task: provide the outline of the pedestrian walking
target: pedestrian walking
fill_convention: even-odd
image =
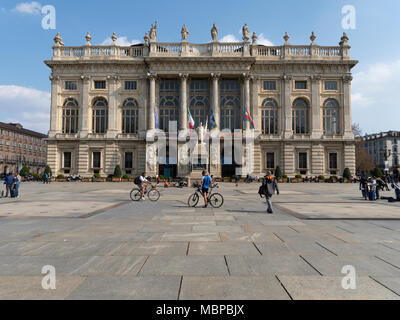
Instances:
[[[19,198],[19,190],[21,183],[22,179],[19,173],[17,173],[17,175],[15,177],[15,192],[16,198]]]
[[[9,172],[5,179],[4,185],[5,183],[6,187],[6,196],[4,197],[8,197],[9,193],[11,198],[12,197],[12,193],[15,183],[15,178],[12,172]]]
[[[362,177],[360,180],[360,189],[362,193],[362,195],[365,200],[368,200],[368,195],[369,191],[368,184],[368,179],[366,177]]]
[[[275,177],[273,176],[271,171],[268,171],[263,179],[262,185],[260,188],[259,192],[260,196],[264,196],[266,197],[267,205],[267,211],[269,214],[273,214],[272,202],[271,200],[272,196],[276,193],[278,195],[280,194],[278,186],[278,184]]]

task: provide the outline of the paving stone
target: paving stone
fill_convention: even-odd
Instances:
[[[228,256],[226,257],[231,276],[250,276],[273,275],[318,275],[318,273],[298,256],[296,255],[276,255],[272,256]]]
[[[356,290],[345,290],[342,286],[342,281],[343,277],[335,277],[297,276],[278,276],[279,279],[294,300],[399,300],[400,296],[393,293],[370,278],[366,277],[359,277],[356,281]]]
[[[202,277],[184,276],[183,278],[180,299],[183,300],[288,300],[289,297],[284,290],[275,277],[271,276],[265,277],[255,277],[251,276],[241,277],[234,276],[232,277]]]
[[[182,233],[178,233],[170,232],[172,233],[167,233],[163,234],[160,238],[160,241],[182,242],[205,242],[220,241],[220,237],[218,233],[214,232],[200,232]]]
[[[226,265],[224,257],[220,256],[170,256],[166,257],[162,256],[153,256],[148,259],[140,273],[140,275],[183,275],[206,276],[213,276],[228,275],[228,271]]]
[[[130,276],[116,277],[107,277],[89,277],[73,292],[68,297],[69,300],[150,300],[177,300],[180,285],[181,277],[177,276],[146,276],[134,277]]]
[[[397,278],[393,277],[387,277],[373,276],[370,278],[372,278],[377,282],[383,286],[389,289],[399,296],[400,298],[400,277]]]
[[[208,242],[203,242],[201,243],[197,242],[190,243],[189,250],[189,255],[197,256],[195,255],[204,256],[211,256],[218,255],[216,256],[231,255],[254,255],[259,256],[260,254],[257,250],[252,243],[243,242],[239,242],[235,241],[236,242],[216,242],[212,243]]]
[[[142,243],[136,242],[124,243],[118,250],[113,251],[112,255],[117,256],[139,256],[162,255],[186,255],[187,251],[188,243],[184,242],[180,243],[160,242],[148,242]]]
[[[243,233],[243,229],[241,227],[237,226],[194,226],[193,229],[193,231],[198,232],[234,232]]]
[[[59,300],[64,299],[69,296],[71,292],[75,290],[86,278],[85,277],[64,275],[65,276],[56,275],[56,290],[44,290],[42,287],[43,274],[42,276],[0,276],[0,300]]]

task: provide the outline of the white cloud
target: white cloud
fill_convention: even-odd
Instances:
[[[34,1],[32,2],[26,2],[20,3],[15,7],[14,11],[21,13],[28,14],[38,15],[41,14],[42,6],[40,3]]]
[[[22,124],[25,128],[43,133],[47,133],[49,128],[50,108],[51,97],[50,93],[30,88],[12,85],[0,85],[0,111],[1,117],[0,121],[8,123],[11,122],[17,122]]]
[[[381,131],[394,130],[400,130],[400,110],[398,94],[400,86],[400,77],[397,76],[400,72],[400,60],[389,62],[380,62],[369,66],[365,69],[354,74],[354,79],[352,85],[352,121],[360,124],[361,128],[368,133],[373,133]]]
[[[119,46],[129,46],[141,43],[141,41],[137,40],[133,40],[129,41],[127,37],[123,36],[124,37],[118,37],[116,44]],[[112,43],[112,41],[110,37],[102,42],[102,45],[111,45]]]
[[[225,35],[220,41],[221,42],[239,42],[239,40],[232,34],[227,34],[229,35]]]
[[[274,46],[274,45],[269,39],[265,38],[264,34],[262,32],[258,37],[257,43],[261,45],[270,46]]]

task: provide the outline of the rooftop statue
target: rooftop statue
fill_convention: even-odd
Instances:
[[[189,32],[185,24],[182,28],[181,34],[182,36],[182,42],[186,42],[189,34]]]
[[[152,26],[149,32],[150,42],[157,42],[157,22],[154,23],[156,24],[152,24]]]
[[[243,35],[243,41],[245,42],[249,42],[250,38],[250,32],[246,23],[243,27],[242,31]]]
[[[218,29],[215,23],[214,23],[211,31],[212,41],[217,42],[218,40]]]

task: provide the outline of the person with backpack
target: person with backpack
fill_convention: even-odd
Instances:
[[[206,171],[203,171],[202,174],[202,193],[204,198],[204,202],[205,204],[204,208],[207,208],[208,206],[208,195],[211,182],[212,179],[211,178]]]
[[[149,184],[149,181],[146,179],[145,174],[146,173],[142,173],[142,174],[139,178],[138,184],[140,188],[142,196],[142,200],[145,200],[145,193],[147,193],[147,189]]]
[[[10,197],[13,197],[13,191],[15,182],[15,178],[11,171],[9,172],[5,179],[4,185],[5,183],[6,187],[6,195],[5,197],[7,198],[9,193],[10,193]]]
[[[269,214],[273,214],[272,203],[271,199],[275,192],[275,190],[278,196],[280,194],[277,181],[275,177],[272,176],[272,172],[268,171],[263,179],[261,188],[260,189],[259,193],[262,198],[263,194],[266,198],[267,204],[267,211]]]

